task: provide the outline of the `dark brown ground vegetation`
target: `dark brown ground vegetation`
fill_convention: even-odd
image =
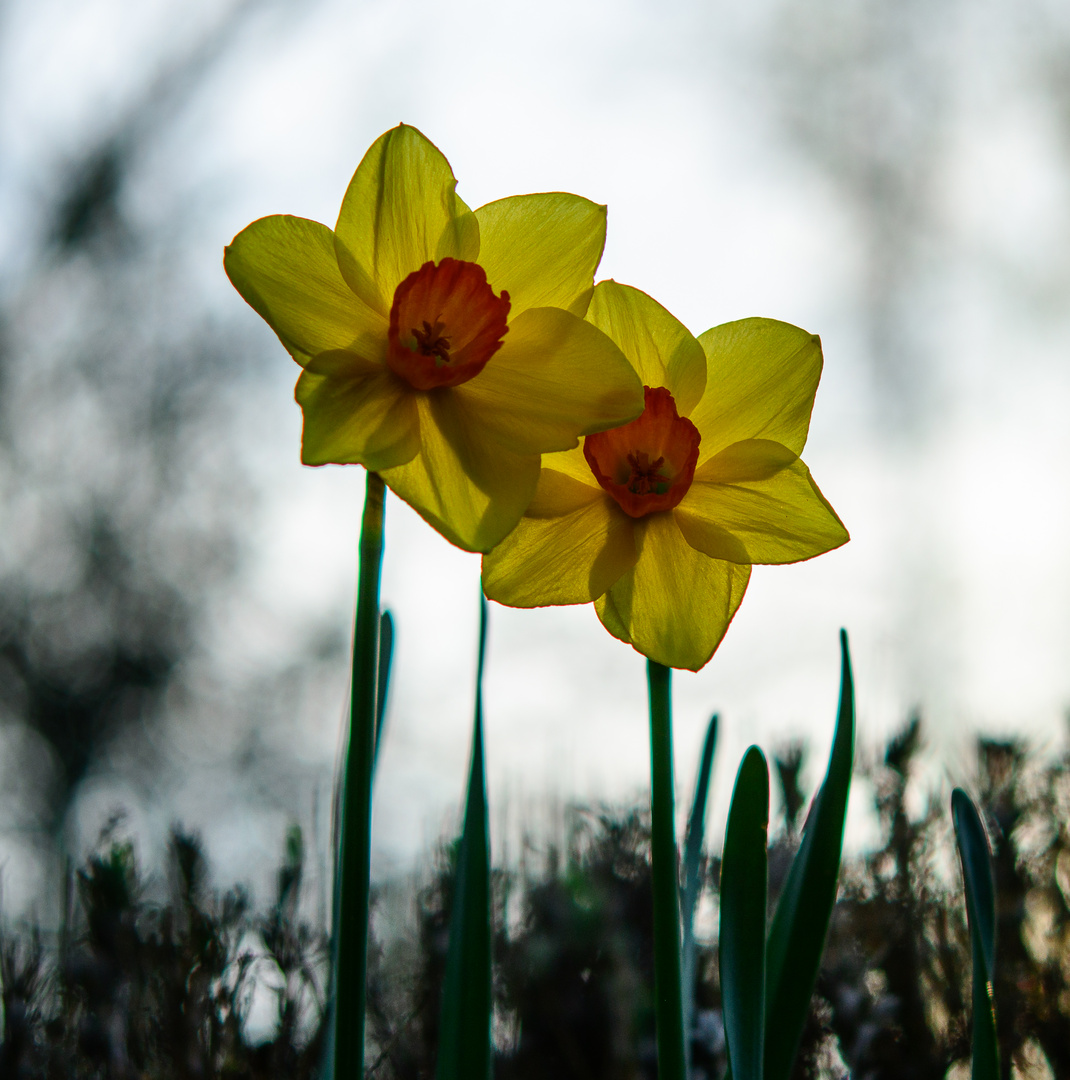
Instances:
[[[272,906],[258,914],[240,889],[222,893],[211,887],[198,839],[175,830],[170,841],[166,891],[142,879],[133,845],[112,835],[72,878],[68,925],[56,936],[29,926],[5,926],[0,940],[3,1017],[0,1076],[28,1080],[314,1078],[320,1061],[329,949],[326,934],[303,916],[301,834],[291,831]],[[937,1080],[969,1056],[968,947],[959,876],[944,790],[918,802],[913,786],[921,729],[916,719],[861,773],[870,781],[883,842],[878,850],[848,860],[796,1078],[851,1076],[860,1080]],[[642,810],[571,809],[566,843],[495,875],[496,1080],[639,1080],[656,1077],[653,1031],[648,821]],[[1070,759],[1041,763],[1017,744],[981,740],[973,792],[982,806],[994,848],[999,920],[996,996],[1003,1074],[1009,1080],[1012,1064],[1046,1060],[1054,1077],[1070,1075]],[[388,882],[377,893],[369,992],[369,1075],[385,1080],[433,1078],[440,991],[448,932],[453,849],[446,845],[420,882]],[[725,1064],[715,944],[700,945],[692,1049],[695,1080],[722,1076]],[[770,850],[773,891],[784,877],[801,825],[800,754],[793,750],[776,762],[784,810]],[[274,1022],[267,1034],[247,1023],[256,996],[271,1003]],[[719,864],[711,857],[704,868],[707,893],[715,901]]]

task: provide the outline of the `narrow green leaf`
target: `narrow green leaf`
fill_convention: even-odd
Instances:
[[[481,601],[481,612],[474,729],[464,824],[459,851],[454,887],[441,1013],[439,1050],[436,1073],[437,1080],[480,1080],[491,1076],[492,957],[489,836],[482,734],[482,677],[485,653],[487,610],[485,601]]]
[[[691,810],[685,835],[683,870],[683,881],[680,898],[682,931],[682,1024],[685,1042],[685,1056],[689,1072],[691,1060],[691,1039],[696,963],[696,952],[694,934],[694,914],[701,887],[701,857],[704,841],[705,817],[711,771],[717,740],[718,716],[714,715],[710,720],[705,736]]]
[[[386,706],[389,687],[394,640],[394,628],[392,616],[389,611],[385,610],[381,614],[379,624],[379,639],[377,673],[376,728],[375,733],[374,762],[377,763],[385,727]]]
[[[346,1080],[363,1074],[368,922],[369,917],[372,792],[376,720],[380,576],[383,550],[384,484],[376,473],[367,473],[361,533],[357,604],[353,650],[350,722],[338,802],[339,823],[332,928],[332,1002],[324,1065],[325,1076]]]
[[[691,921],[701,884],[699,872],[704,838],[705,816],[712,765],[717,741],[718,718],[716,714],[711,717],[705,737],[692,805],[685,834],[682,901],[683,921],[686,930]]]
[[[854,750],[854,701],[852,673],[846,631],[840,631],[842,662],[839,712],[826,775],[805,824],[802,841],[791,866],[770,930],[766,967],[767,974],[765,1080],[789,1080],[819,971],[832,909],[835,903]]]
[[[675,833],[671,715],[671,669],[653,661],[647,661],[651,739],[651,851],[654,931],[655,1017],[659,1080],[686,1080],[682,994],[678,864]]]
[[[952,813],[963,873],[972,956],[972,999],[973,1009],[972,1080],[999,1080],[999,1059],[993,994],[996,926],[995,893],[990,852],[984,828],[975,806],[963,790],[956,788],[952,795]]]
[[[761,1080],[763,1070],[765,1019],[765,965],[767,886],[767,839],[769,792],[768,769],[762,752],[754,745],[745,754],[738,772],[731,803],[721,865],[720,970],[724,1020],[730,1068],[733,1080]]]

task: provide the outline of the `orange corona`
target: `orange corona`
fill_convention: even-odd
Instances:
[[[630,517],[639,518],[654,512],[672,509],[680,503],[693,481],[699,451],[700,435],[692,421],[678,415],[674,400],[669,389],[644,387],[645,411],[635,420],[617,428],[587,437],[584,443],[584,455],[596,479]]]
[[[390,313],[387,360],[392,371],[419,391],[459,385],[477,376],[501,345],[506,332],[510,303],[508,291],[497,296],[487,281],[486,274],[480,265],[447,257],[437,263],[427,262],[397,285]]]

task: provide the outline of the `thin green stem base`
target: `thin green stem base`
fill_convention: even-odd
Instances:
[[[339,811],[340,824],[334,930],[336,941],[333,1006],[331,1016],[333,1052],[333,1075],[339,1080],[352,1080],[363,1075],[364,1039],[369,906],[372,791],[378,697],[379,599],[383,547],[384,485],[378,474],[368,472],[361,533],[357,604],[353,652],[350,725]]]
[[[671,712],[671,669],[648,660],[648,678],[651,733],[651,836],[653,891],[655,989],[655,1010],[659,1080],[686,1080],[685,1037],[683,1019],[677,850],[675,841]]]

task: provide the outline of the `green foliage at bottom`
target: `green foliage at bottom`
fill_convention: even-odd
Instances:
[[[837,719],[826,773],[808,815],[797,854],[793,860],[770,927],[766,961],[766,1036],[764,1071],[765,1080],[790,1080],[819,971],[829,924],[838,889],[848,798],[853,768],[855,715],[853,680],[846,632],[841,631],[841,686]]]
[[[733,1080],[761,1080],[764,1071],[766,911],[767,907],[767,835],[769,804],[768,768],[760,750],[752,745],[744,755],[737,776],[727,824],[721,870],[720,971],[726,1039]]]

